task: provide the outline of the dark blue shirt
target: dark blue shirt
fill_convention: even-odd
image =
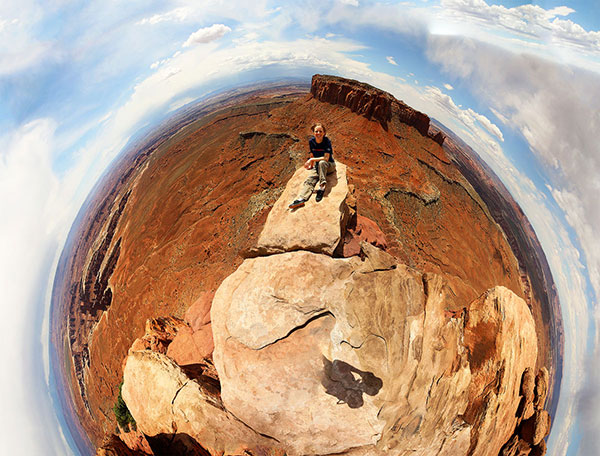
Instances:
[[[331,142],[328,137],[324,136],[321,143],[317,143],[315,137],[312,137],[309,141],[310,152],[311,152],[314,158],[320,158],[325,156],[325,152],[330,154],[329,162],[334,162],[333,156],[333,152]]]

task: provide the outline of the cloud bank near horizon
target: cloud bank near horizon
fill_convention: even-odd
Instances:
[[[0,210],[6,217],[0,228],[5,255],[0,265],[0,280],[11,307],[3,310],[17,322],[4,335],[4,347],[31,345],[25,339],[28,314],[40,311],[34,296],[24,287],[40,270],[40,253],[62,245],[79,207],[97,179],[134,133],[173,107],[221,87],[254,80],[324,72],[362,80],[384,89],[447,125],[477,150],[502,178],[533,223],[545,249],[559,288],[567,334],[573,345],[566,361],[566,388],[562,409],[564,433],[552,432],[558,454],[567,454],[575,417],[585,416],[582,448],[597,448],[600,443],[594,429],[600,415],[590,412],[599,401],[600,378],[578,376],[586,362],[600,362],[599,352],[585,353],[588,336],[598,348],[597,334],[581,329],[581,319],[598,319],[597,299],[600,294],[600,242],[593,229],[600,224],[600,208],[595,201],[600,185],[600,160],[593,134],[600,122],[599,32],[587,31],[568,18],[574,11],[568,7],[544,8],[532,5],[511,8],[478,0],[445,0],[414,5],[343,1],[280,4],[207,1],[198,9],[193,2],[177,1],[170,7],[91,3],[77,8],[57,0],[42,11],[35,0],[0,5],[0,89],[5,102],[0,108],[0,127],[7,132],[0,140],[0,194],[14,197],[1,199]],[[38,435],[40,422],[20,409],[30,385],[2,379],[2,391],[15,391],[6,407],[21,418],[2,425],[9,447],[24,435]],[[372,42],[366,43],[359,32],[366,31],[382,40],[398,39],[398,48],[380,55]],[[530,154],[542,179],[515,165],[515,154]],[[25,454],[39,453],[48,443],[28,438]],[[402,53],[407,39],[417,46],[421,61]],[[14,353],[6,353],[10,364],[27,378]],[[509,150],[509,138],[522,138],[523,150]],[[57,33],[57,20],[67,25]],[[408,75],[405,61],[414,63]]]

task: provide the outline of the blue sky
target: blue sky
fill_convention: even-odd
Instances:
[[[600,224],[600,154],[596,140],[600,117],[600,19],[595,2],[457,0],[421,1],[310,0],[290,2],[218,0],[192,1],[93,1],[82,3],[69,0],[8,0],[0,4],[0,214],[0,289],[4,290],[3,310],[7,324],[0,344],[10,376],[3,376],[0,385],[4,398],[0,442],[1,454],[69,454],[48,390],[48,297],[57,260],[75,215],[96,180],[137,130],[191,100],[227,86],[284,76],[308,77],[315,73],[335,74],[371,83],[446,124],[470,144],[499,175],[528,215],[545,249],[561,298],[567,343],[561,399],[549,443],[551,455],[593,454],[600,444],[596,430],[600,428],[598,327],[600,286],[600,239],[593,233]]]

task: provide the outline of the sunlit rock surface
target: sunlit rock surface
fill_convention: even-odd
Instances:
[[[288,205],[294,200],[301,191],[303,182],[309,175],[310,171],[302,167],[297,170],[288,183],[282,195],[274,205],[268,216],[264,227],[259,237],[256,248],[252,250],[253,254],[266,254],[297,250],[305,250],[325,253],[331,255],[339,244],[348,215],[347,207],[345,203],[348,193],[348,188],[346,174],[346,166],[338,161],[335,172],[327,176],[327,185],[323,200],[317,203],[315,198],[310,198],[305,206],[292,211],[288,210]]]
[[[219,399],[218,390],[207,383],[191,380],[176,363],[162,354],[150,351],[136,351],[128,356],[124,372],[123,397],[136,421],[139,430],[149,436],[154,437],[162,435],[181,434],[192,437],[194,441],[201,443],[202,447],[216,453],[223,452],[227,454],[241,454],[245,448],[259,448],[263,446],[272,446],[273,441],[259,435],[226,410]]]

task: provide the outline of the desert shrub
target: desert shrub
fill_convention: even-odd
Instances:
[[[123,430],[128,431],[131,429],[136,430],[136,425],[135,421],[122,397],[122,391],[123,381],[119,385],[119,393],[116,401],[113,407],[113,409],[118,424]]]

